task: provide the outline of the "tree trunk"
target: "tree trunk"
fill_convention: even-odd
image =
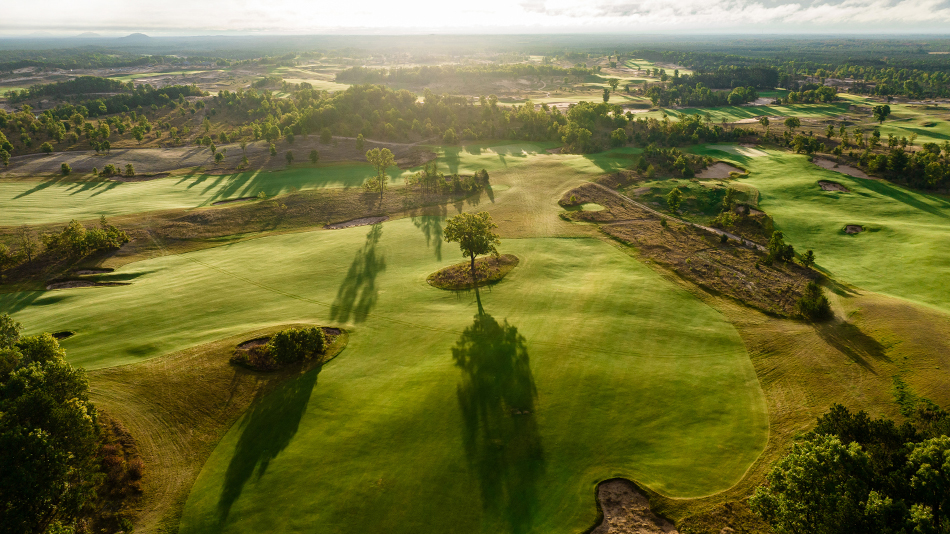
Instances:
[[[473,281],[473,286],[477,285],[477,280],[475,268],[475,256],[474,253],[471,257],[471,273]]]

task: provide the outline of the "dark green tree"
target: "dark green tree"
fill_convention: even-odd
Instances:
[[[886,118],[890,115],[891,111],[890,105],[879,105],[872,108],[872,113],[874,118],[881,124],[885,121]]]
[[[74,368],[67,363],[57,341],[49,334],[20,338],[18,325],[5,314],[0,316],[0,414],[0,474],[0,534],[39,534],[52,531],[67,532],[61,527],[71,527],[80,511],[92,500],[99,479],[97,454],[98,446],[97,412],[89,401],[87,380],[83,370]]]
[[[682,203],[683,199],[683,193],[678,187],[674,187],[668,194],[666,198],[669,210],[673,213],[677,213]]]
[[[470,258],[470,268],[473,284],[477,283],[477,274],[475,266],[476,256],[488,254],[497,255],[497,247],[500,243],[500,236],[493,231],[498,227],[494,223],[490,214],[486,212],[473,213],[462,213],[448,220],[444,229],[443,234],[446,242],[458,242],[463,255]]]
[[[313,165],[317,164],[319,160],[319,155],[318,150],[314,149],[310,151],[309,155],[309,159]]]

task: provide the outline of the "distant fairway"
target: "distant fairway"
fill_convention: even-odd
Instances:
[[[24,224],[39,224],[67,221],[71,219],[92,219],[104,215],[110,216],[159,210],[189,208],[208,205],[219,200],[255,196],[260,192],[273,196],[287,192],[294,188],[302,190],[329,187],[358,187],[375,172],[369,164],[344,163],[312,167],[304,166],[278,171],[253,171],[224,175],[195,174],[162,178],[141,182],[120,182],[104,180],[85,181],[71,177],[36,179],[14,178],[0,179],[0,226]],[[389,173],[393,184],[401,183],[402,170],[393,167]]]
[[[817,255],[818,265],[843,280],[863,288],[925,303],[950,311],[950,295],[944,282],[950,274],[950,235],[947,230],[950,219],[950,202],[944,197],[906,189],[881,180],[864,180],[820,168],[810,162],[807,156],[766,149],[768,157],[746,157],[730,152],[703,148],[694,151],[737,162],[752,173],[739,181],[759,189],[761,207],[775,219],[776,228],[783,231],[798,251],[813,249]],[[851,193],[823,191],[817,184],[818,180],[829,180],[845,185]],[[847,224],[863,225],[867,231],[849,236],[843,230]]]
[[[593,485],[606,478],[625,475],[669,496],[694,497],[721,491],[736,483],[765,446],[769,426],[761,390],[738,333],[720,314],[616,248],[599,239],[574,237],[581,228],[558,219],[556,200],[566,190],[589,177],[629,164],[637,149],[623,149],[592,157],[544,154],[547,143],[445,148],[441,162],[446,173],[488,168],[499,191],[476,207],[491,211],[506,237],[500,251],[517,255],[523,262],[500,283],[480,295],[485,314],[480,315],[474,294],[440,291],[424,282],[428,273],[461,260],[456,247],[442,244],[439,217],[407,218],[372,227],[288,234],[130,264],[117,271],[131,286],[0,295],[0,305],[33,330],[73,330],[77,334],[63,342],[71,362],[93,368],[131,363],[267,325],[297,322],[344,325],[352,332],[347,349],[331,363],[286,385],[254,406],[214,450],[187,502],[182,533],[287,531],[354,532],[521,532],[582,531],[596,520]]]

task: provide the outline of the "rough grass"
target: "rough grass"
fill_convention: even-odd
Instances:
[[[219,439],[242,413],[257,400],[278,389],[280,385],[289,382],[284,388],[294,388],[297,380],[305,382],[319,373],[321,365],[341,352],[346,345],[347,333],[336,336],[321,358],[267,373],[258,373],[227,363],[238,343],[252,337],[271,334],[291,325],[283,325],[246,333],[191,348],[138,364],[97,370],[90,373],[91,397],[96,406],[110,416],[122,421],[136,441],[137,450],[144,462],[143,493],[136,505],[134,530],[144,532],[176,532],[182,507],[201,466]]]
[[[440,289],[453,290],[465,290],[495,284],[501,280],[518,265],[519,260],[516,256],[509,254],[494,256],[489,256],[477,258],[475,263],[476,281],[472,281],[471,267],[470,262],[464,262],[446,267],[428,276],[427,282],[431,285]]]

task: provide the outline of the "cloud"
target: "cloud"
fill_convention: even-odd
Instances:
[[[503,30],[507,28],[570,29],[601,32],[619,30],[712,32],[734,30],[781,31],[787,29],[812,29],[831,32],[891,29],[908,31],[923,30],[946,33],[950,19],[950,0],[676,0],[523,0],[515,5],[509,0],[480,0],[476,2],[447,2],[443,0],[365,0],[356,3],[303,0],[167,0],[147,3],[122,0],[91,0],[87,2],[53,0],[40,20],[35,15],[35,6],[27,2],[9,2],[0,25],[0,31],[50,29],[83,31],[88,29],[165,30],[184,32],[204,30],[315,33],[330,31],[389,29],[448,32],[462,29]]]

